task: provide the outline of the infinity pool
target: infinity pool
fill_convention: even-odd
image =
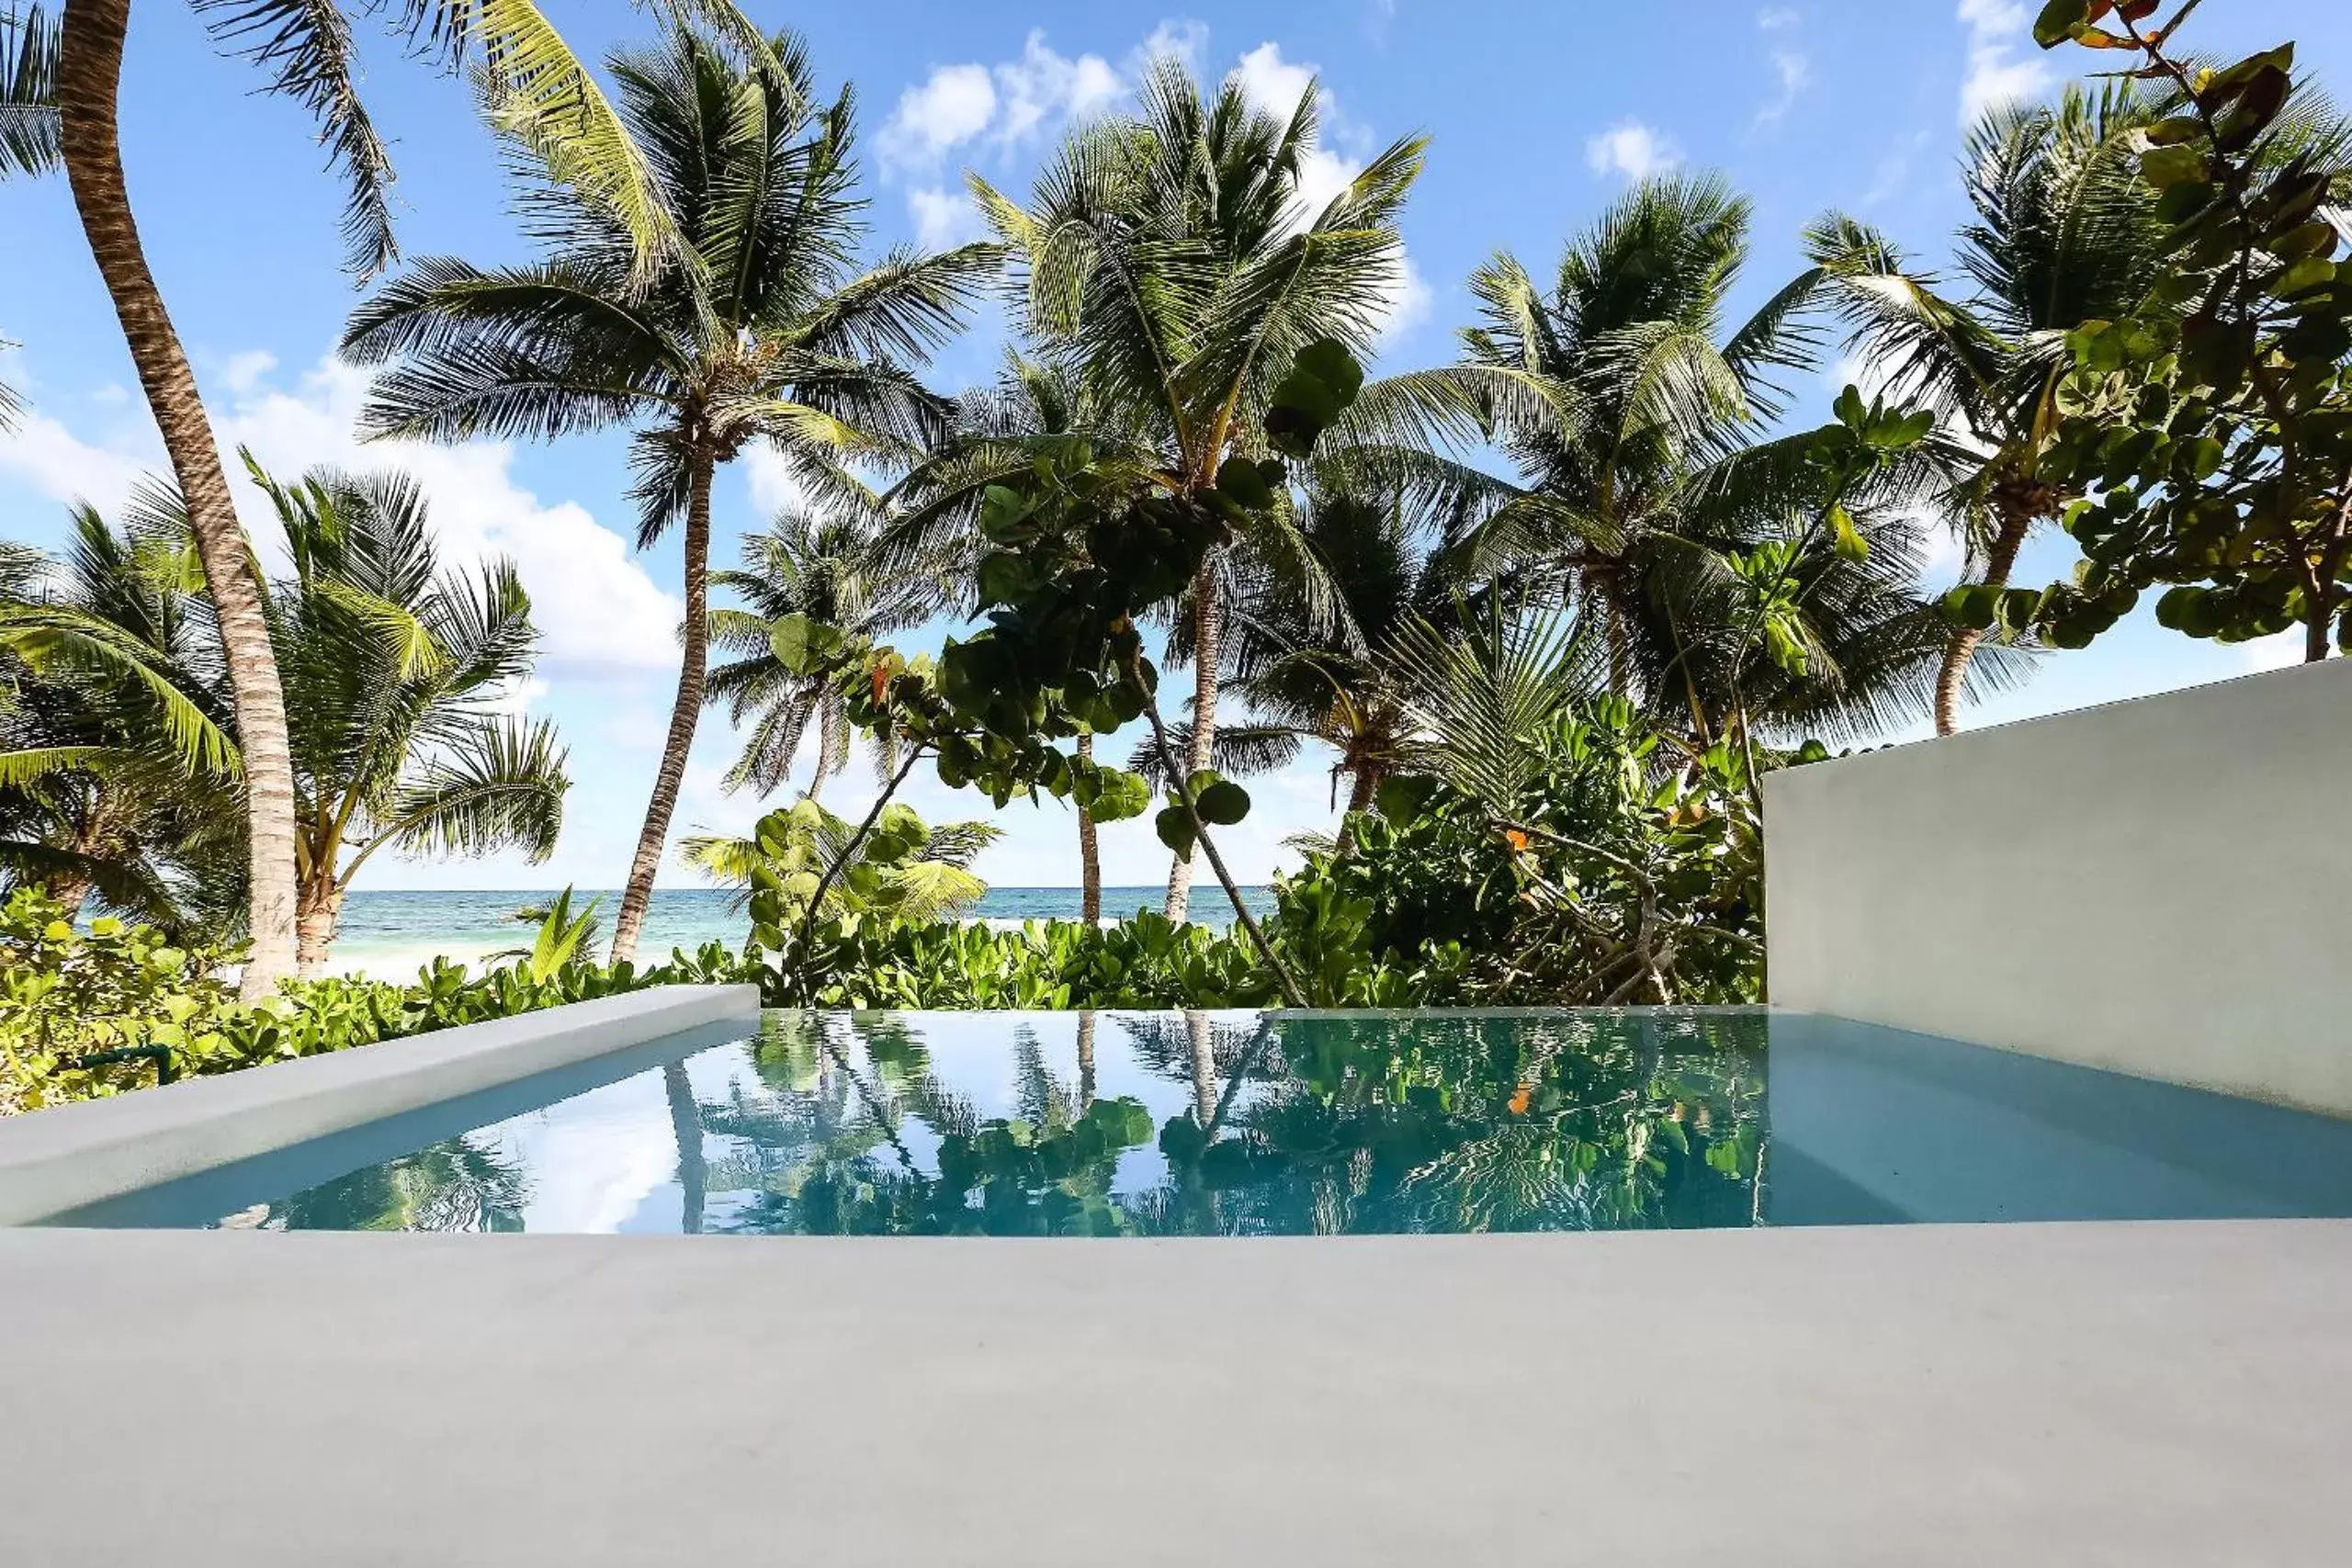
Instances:
[[[1842,1021],[1754,1010],[1633,1013],[1201,1014],[770,1013],[756,1039],[642,1048],[179,1181],[60,1218],[63,1224],[266,1228],[795,1235],[1220,1235],[1635,1229],[1942,1221],[2352,1215],[2352,1123]]]

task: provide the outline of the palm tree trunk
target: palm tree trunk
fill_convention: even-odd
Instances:
[[[1080,1114],[1092,1108],[1096,1098],[1096,1055],[1097,1014],[1091,1010],[1079,1013],[1077,1026],[1078,1082]]]
[[[1217,1072],[1214,1056],[1214,1023],[1208,1012],[1190,1009],[1183,1014],[1187,1028],[1196,1122],[1205,1132],[1212,1124],[1219,1098]]]
[[[1098,925],[1102,914],[1102,888],[1097,827],[1091,812],[1084,805],[1077,807],[1079,849],[1081,862],[1081,920],[1089,926]],[[1076,749],[1079,758],[1091,760],[1094,750],[1094,737],[1089,732],[1078,736]]]
[[[684,620],[681,672],[665,746],[616,920],[610,962],[633,960],[678,799],[703,701],[706,674],[707,634],[707,606],[713,459],[698,456],[691,478],[684,545]]]
[[[338,927],[343,891],[333,885],[331,878],[319,878],[300,889],[297,909],[297,973],[303,978],[314,978],[323,973]]]
[[[126,189],[116,113],[130,0],[67,0],[62,21],[59,81],[62,160],[86,240],[124,331],[126,343],[182,493],[216,615],[232,694],[244,778],[250,875],[250,953],[240,987],[249,1000],[269,995],[296,964],[296,920],[294,787],[283,694],[249,549],[236,514],[219,452],[187,359],[144,255]]]
[[[1950,736],[1958,729],[1958,712],[1970,663],[1984,634],[1980,629],[1961,626],[1951,634],[1938,677],[1935,705],[1936,728],[1939,736]],[[1994,586],[2007,585],[2021,546],[2033,520],[2030,514],[2009,509],[2005,511],[1988,558],[1984,583]]]
[[[1193,581],[1195,694],[1193,705],[1191,743],[1187,764],[1193,773],[1212,766],[1217,703],[1220,686],[1223,608],[1216,592],[1216,576],[1213,563],[1204,563]],[[1167,919],[1181,923],[1188,919],[1190,889],[1193,876],[1193,855],[1173,858],[1164,906]]]
[[[1346,810],[1351,815],[1367,811],[1373,806],[1381,779],[1379,767],[1369,761],[1359,761],[1353,765],[1351,793]]]
[[[51,878],[48,884],[48,893],[62,908],[61,918],[70,923],[78,921],[95,888],[91,878],[77,876]]]

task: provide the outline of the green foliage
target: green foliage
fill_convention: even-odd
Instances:
[[[1333,906],[1363,909],[1363,947],[1374,963],[1418,966],[1421,992],[1461,1003],[1547,1005],[1753,1001],[1761,994],[1761,844],[1742,754],[1722,743],[1695,759],[1669,759],[1654,727],[1621,700],[1601,700],[1585,715],[1561,716],[1528,742],[1530,771],[1515,795],[1498,800],[1439,778],[1399,778],[1383,790],[1378,812],[1349,818],[1335,849],[1317,855],[1283,892],[1297,901],[1328,886]]]
[[[574,889],[568,884],[555,900],[545,908],[520,911],[515,919],[537,923],[537,930],[531,948],[494,955],[500,958],[517,958],[535,983],[546,984],[575,962],[583,949],[594,945],[601,898],[591,898],[576,916],[571,909]]]
[[[773,949],[783,941],[782,928],[801,921],[822,885],[825,912],[842,917],[885,916],[922,922],[953,918],[980,900],[988,886],[967,870],[971,861],[1003,831],[991,823],[967,820],[931,828],[911,809],[898,802],[881,806],[862,838],[846,821],[807,798],[762,818],[750,840],[697,839],[687,842],[687,856],[720,882],[748,889],[755,942]]]
[[[627,963],[605,968],[572,957],[547,964],[527,962],[471,976],[466,966],[437,959],[408,987],[345,977],[288,982],[276,996],[247,1005],[222,974],[243,957],[237,949],[173,942],[154,929],[101,917],[81,931],[64,919],[63,907],[40,888],[20,888],[0,908],[0,1114],[119,1092],[160,1077],[153,1057],[84,1065],[81,1058],[153,1046],[169,1054],[174,1077],[224,1072],[664,984],[741,982],[758,979],[757,957],[739,958],[717,943],[642,971]]]
[[[59,20],[36,4],[19,13],[13,1],[0,18],[0,177],[40,175],[57,166],[60,157],[60,125],[55,94],[61,45]],[[10,398],[6,388],[0,385],[0,429],[6,429]]]
[[[2134,74],[2170,85],[2169,117],[2146,128],[2137,171],[2162,222],[2163,276],[2127,312],[2082,323],[2066,340],[2072,361],[2055,392],[2056,435],[2043,474],[2077,496],[2064,521],[2085,557],[2075,579],[2039,594],[2030,616],[2058,647],[2081,647],[2115,625],[2149,589],[2165,589],[2155,609],[2160,624],[2195,637],[2236,641],[2302,626],[2307,660],[2352,644],[2352,265],[2342,262],[2341,207],[2352,188],[2345,156],[2352,133],[2294,79],[2292,43],[2217,68],[2179,56],[2174,30],[2190,8],[2052,1],[2035,28],[2045,48],[2071,41],[2130,59]],[[1974,600],[1960,608],[1982,621],[1988,606]],[[2005,624],[2028,607],[2001,605]]]

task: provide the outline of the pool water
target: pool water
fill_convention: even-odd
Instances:
[[[60,1223],[266,1228],[790,1235],[1230,1235],[1598,1230],[1943,1221],[2352,1215],[2352,1122],[1837,1020],[1750,1010],[1687,1011],[1361,1014],[769,1014],[753,1040],[653,1045],[107,1202]]]

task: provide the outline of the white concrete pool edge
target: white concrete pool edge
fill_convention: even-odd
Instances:
[[[759,995],[756,986],[663,987],[65,1106],[0,1121],[0,1225],[27,1224],[347,1129],[710,1024],[741,1021],[748,1032],[758,1024]]]
[[[628,1568],[707,1561],[993,1564],[1516,1563],[1726,1553],[1744,1568],[2068,1563],[2073,1568],[2324,1562],[2342,1547],[2341,1456],[2352,1426],[2352,1349],[2339,1305],[2352,1288],[2352,1221],[1917,1226],[1544,1235],[1085,1241],[0,1232],[0,1292],[25,1354],[0,1404],[0,1562],[45,1567],[307,1568],[323,1562]]]

